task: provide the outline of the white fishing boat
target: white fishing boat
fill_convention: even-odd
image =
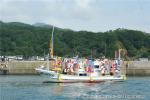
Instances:
[[[103,76],[83,76],[73,75],[69,75],[57,73],[53,71],[51,71],[40,69],[35,69],[42,74],[46,75],[49,79],[47,80],[45,80],[45,82],[58,83],[74,83],[78,82],[89,83],[95,83],[107,81],[122,81],[126,80],[126,76],[122,75],[118,77],[114,76],[107,75]]]
[[[105,71],[104,66],[100,66],[99,61],[93,61],[93,65],[92,69],[90,65],[89,69],[90,68],[93,70],[89,72],[85,70],[85,66],[81,58],[78,63],[78,64],[80,67],[79,67],[72,72],[73,73],[65,72],[64,71],[64,70],[68,70],[68,68],[64,68],[64,66],[62,65],[58,67],[59,66],[55,67],[57,66],[54,67],[54,62],[55,62],[58,60],[54,58],[53,53],[54,55],[53,44],[53,39],[54,27],[53,27],[51,40],[50,45],[50,54],[51,60],[48,59],[47,64],[46,66],[42,65],[34,70],[36,70],[36,71],[42,75],[42,76],[47,77],[47,80],[43,80],[46,82],[57,83],[69,83],[84,82],[89,83],[93,82],[96,83],[106,81],[122,81],[126,80],[126,75],[125,68],[123,68],[122,64],[122,60],[120,58],[120,51],[122,50],[119,50],[119,54],[118,58],[115,59],[114,62],[118,62],[115,65],[117,69],[118,70],[114,70],[113,74],[108,74],[111,72],[103,73],[103,68]],[[68,67],[72,70],[74,69],[72,67]],[[77,63],[75,60],[76,64],[77,64]],[[87,66],[86,68],[88,68]]]

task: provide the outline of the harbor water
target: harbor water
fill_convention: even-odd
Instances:
[[[98,83],[49,83],[43,83],[43,77],[36,75],[23,75],[19,76],[15,75],[1,75],[0,78],[0,100],[112,100],[110,99],[117,100],[150,100],[150,77],[128,77],[126,81],[122,82],[111,82],[113,81]]]

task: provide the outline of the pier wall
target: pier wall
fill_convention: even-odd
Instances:
[[[47,61],[9,61],[11,62],[7,62],[8,72],[8,74],[20,74],[18,75],[23,74],[37,74],[35,70],[35,68],[43,64],[46,65],[47,65]],[[127,67],[126,72],[128,76],[150,76],[150,61],[128,61],[130,62],[125,62],[125,66]]]
[[[9,62],[8,63],[8,70],[9,68],[8,74],[37,74],[35,70],[35,68],[47,62],[43,61],[11,61]]]
[[[150,61],[130,61],[125,63],[128,64],[127,69],[126,67],[127,71],[127,75],[130,76],[150,76]]]

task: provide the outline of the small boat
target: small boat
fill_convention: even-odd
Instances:
[[[85,61],[85,59],[82,59],[78,60],[78,63],[77,60],[75,60],[77,57],[74,59],[75,65],[79,64],[77,65],[81,66],[76,68],[78,69],[74,69],[75,71],[73,71],[73,74],[66,71],[64,73],[64,70],[68,70],[68,68],[64,68],[65,67],[62,64],[60,68],[55,66],[54,61],[55,63],[59,60],[56,58],[54,58],[53,54],[53,37],[54,27],[53,27],[51,40],[50,45],[50,52],[49,54],[51,59],[48,59],[47,64],[47,66],[45,66],[41,65],[41,66],[35,69],[36,71],[42,75],[42,76],[47,77],[47,80],[44,80],[44,82],[57,83],[75,83],[79,82],[88,83],[97,83],[107,81],[122,81],[126,80],[126,74],[124,70],[126,69],[124,68],[122,68],[122,60],[120,58],[120,53],[121,49],[119,49],[118,59],[117,57],[113,62],[117,62],[111,66],[113,70],[113,74],[108,74],[111,72],[103,73],[105,71],[104,66],[100,66],[99,61],[100,63],[100,61],[88,60],[88,63],[89,61],[91,62],[90,64],[92,65],[89,65],[89,63],[86,66],[89,66],[87,67],[86,68],[90,68],[91,71],[90,72],[85,69],[85,63],[83,63],[83,60]],[[117,70],[116,69],[114,70],[112,66],[116,66]],[[73,70],[73,68],[71,69],[70,65],[70,67],[68,63],[68,65],[71,70]],[[71,62],[73,61],[69,60],[71,65]],[[61,67],[63,66],[63,68],[62,69]],[[51,62],[51,67],[50,65]],[[73,65],[74,67],[74,62]],[[105,65],[104,63],[103,65]],[[54,68],[51,68],[52,67]]]

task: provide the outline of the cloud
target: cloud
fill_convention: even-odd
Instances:
[[[150,21],[150,1],[148,0],[95,0],[1,0],[0,3],[0,20],[9,22],[10,21],[17,21],[21,22],[30,23],[32,24],[38,22],[43,22],[49,24],[55,25],[59,27],[66,28],[71,28],[75,30],[79,30],[100,31],[106,31],[112,29],[121,27],[133,29],[140,29],[144,31],[150,32],[150,27],[149,29]]]
[[[92,2],[91,0],[75,0],[76,4],[80,7],[84,8],[84,9],[88,8],[90,6],[90,4]],[[94,0],[93,0],[94,1]]]

